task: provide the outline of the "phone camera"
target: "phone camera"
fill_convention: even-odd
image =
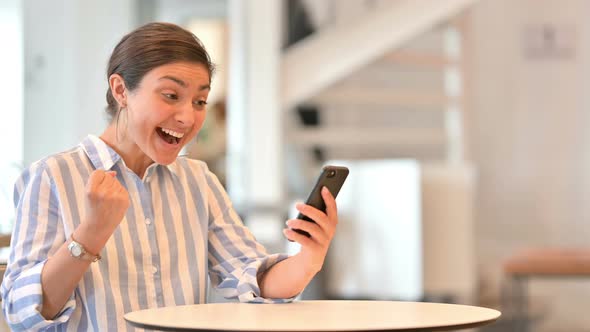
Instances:
[[[334,177],[336,175],[336,171],[334,170],[332,170],[328,172],[328,177]]]

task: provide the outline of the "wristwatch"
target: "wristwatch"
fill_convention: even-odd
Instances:
[[[82,244],[74,240],[73,236],[72,234],[71,239],[71,240],[67,247],[72,257],[79,259],[88,261],[95,262],[101,259],[101,257],[99,254],[95,255],[92,254],[87,251]]]

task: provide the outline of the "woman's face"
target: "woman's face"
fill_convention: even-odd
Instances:
[[[200,64],[187,62],[178,62],[160,66],[150,71],[145,75],[136,89],[127,95],[127,122],[126,139],[135,144],[143,154],[153,161],[166,165],[174,162],[180,151],[199,131],[205,119],[206,111],[206,102],[210,88],[210,78],[206,67]]]

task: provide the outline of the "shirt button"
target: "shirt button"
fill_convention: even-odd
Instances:
[[[158,268],[155,266],[153,266],[152,269],[152,273],[155,274],[158,272]]]
[[[152,223],[151,219],[150,218],[146,218],[145,221],[146,224],[149,225]]]

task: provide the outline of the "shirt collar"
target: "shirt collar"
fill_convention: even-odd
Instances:
[[[93,165],[96,169],[109,170],[120,160],[122,159],[119,154],[106,144],[103,140],[96,136],[92,135],[88,135],[80,144],[83,149]]]
[[[100,138],[94,135],[88,135],[80,144],[93,165],[97,169],[110,170],[119,161],[124,162],[120,155]],[[174,174],[178,176],[179,168],[176,161],[165,167]],[[154,165],[150,165],[146,171],[146,175],[153,173],[158,166],[163,166],[159,164]]]

